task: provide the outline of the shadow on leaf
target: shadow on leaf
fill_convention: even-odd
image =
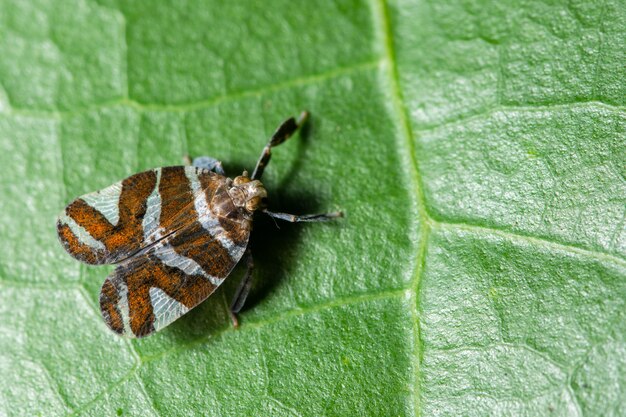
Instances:
[[[269,295],[290,274],[297,259],[300,231],[307,226],[273,219],[261,213],[256,213],[250,243],[255,264],[253,286],[242,313],[253,308]],[[218,334],[232,326],[228,312],[233,295],[245,273],[245,262],[240,262],[231,273],[227,280],[214,294],[175,323],[166,331],[168,336],[183,344]],[[285,190],[297,171],[301,168],[301,163],[305,150],[309,127],[305,124],[300,135],[297,155],[287,174],[280,182],[280,190],[268,186],[269,210],[294,214],[318,213],[318,207],[315,196],[302,192],[285,194]],[[242,173],[246,168],[250,174],[254,164],[237,163],[224,163],[226,175],[232,178]]]

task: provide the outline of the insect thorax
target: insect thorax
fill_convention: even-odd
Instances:
[[[251,180],[244,172],[244,175],[236,177],[232,182],[232,186],[228,189],[228,193],[232,200],[233,204],[237,207],[243,208],[251,214],[258,209],[265,207],[267,197],[267,193],[262,183],[258,180]]]

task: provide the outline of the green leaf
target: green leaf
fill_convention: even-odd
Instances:
[[[626,124],[625,9],[619,1],[529,1],[521,2],[393,0],[314,2],[304,0],[261,2],[66,0],[0,0],[0,329],[0,415],[286,415],[626,415],[626,376]],[[66,255],[55,237],[55,217],[71,199],[150,167],[179,164],[184,154],[218,156],[231,176],[250,168],[277,123],[305,108],[313,115],[303,132],[277,149],[264,177],[273,209],[300,213],[345,210],[346,218],[333,223],[289,225],[261,218],[255,225],[255,286],[237,332],[230,325],[226,309],[242,268],[209,300],[155,336],[131,341],[114,336],[102,322],[97,301],[100,285],[112,268],[82,266]]]

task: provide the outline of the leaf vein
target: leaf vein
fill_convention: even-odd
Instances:
[[[128,380],[135,375],[140,366],[141,365],[137,365],[132,368],[123,376],[109,385],[94,397],[92,400],[88,401],[67,415],[68,417],[80,415],[86,409],[100,400],[104,396],[112,391],[118,386],[122,384]]]
[[[374,8],[378,22],[378,35],[382,43],[387,67],[386,69],[391,96],[392,107],[399,127],[401,137],[399,149],[404,150],[399,154],[404,160],[404,166],[410,170],[409,177],[412,183],[411,189],[415,191],[420,224],[419,235],[420,248],[415,259],[413,277],[411,281],[411,313],[414,322],[413,375],[412,393],[413,397],[412,407],[414,415],[419,415],[420,403],[419,386],[420,382],[419,373],[420,358],[423,351],[420,333],[419,316],[417,306],[419,299],[419,290],[428,241],[430,218],[427,212],[422,180],[414,146],[415,140],[411,126],[405,101],[400,87],[399,72],[396,63],[396,55],[391,25],[391,18],[389,12],[389,7],[386,0],[374,0]]]
[[[381,63],[381,59],[376,59],[359,63],[352,65],[338,68],[328,71],[287,80],[253,89],[235,91],[198,101],[186,103],[173,104],[143,103],[127,98],[105,101],[78,109],[68,110],[34,110],[10,107],[9,113],[18,116],[37,118],[62,119],[75,116],[87,112],[99,110],[117,106],[127,106],[140,111],[186,112],[201,109],[223,103],[251,97],[259,97],[270,93],[300,86],[314,85],[327,80],[357,72],[370,70],[379,67]]]
[[[243,319],[241,323],[238,331],[255,330],[273,324],[277,323],[290,318],[318,312],[331,308],[366,302],[403,296],[409,289],[399,289],[401,290],[386,291],[374,293],[363,294],[340,299],[336,299],[326,302],[302,308],[296,308],[266,319],[254,320],[248,321]],[[226,333],[236,331],[229,326],[213,333],[209,337],[204,336],[160,353],[155,355],[145,356],[141,358],[143,363],[151,362],[173,354],[183,352],[199,345],[210,339],[215,339],[221,337]]]
[[[593,106],[597,106],[611,111],[622,112],[626,112],[626,106],[613,104],[597,100],[588,100],[566,103],[528,105],[497,105],[488,107],[482,111],[462,115],[458,117],[451,118],[443,122],[430,125],[423,125],[423,127],[416,127],[416,131],[421,132],[432,132],[456,126],[462,125],[468,122],[481,119],[498,112],[515,111],[526,111],[531,112],[561,110],[569,110],[577,108],[587,108]]]
[[[432,220],[433,227],[438,227],[444,229],[452,229],[463,230],[478,234],[485,234],[498,236],[506,238],[525,241],[532,244],[568,252],[574,254],[581,255],[612,263],[622,268],[626,268],[626,260],[614,255],[603,252],[590,250],[585,248],[576,246],[571,244],[566,244],[545,238],[522,234],[508,231],[492,227],[487,227],[459,222],[439,221]]]

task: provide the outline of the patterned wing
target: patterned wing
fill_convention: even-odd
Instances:
[[[156,169],[136,174],[104,189],[81,197],[70,203],[59,217],[57,223],[57,229],[60,241],[68,253],[80,261],[91,264],[106,264],[120,262],[198,219],[198,210],[208,211],[208,202],[212,199],[217,189],[225,184],[227,178],[211,173],[197,167],[176,166]]]
[[[235,218],[218,220],[209,214],[181,230],[169,236],[140,255],[120,264],[114,272],[106,279],[101,289],[100,300],[101,311],[106,324],[116,333],[131,337],[144,337],[166,326],[190,310],[211,295],[230,273],[245,251],[250,231],[250,220],[243,218]]]

